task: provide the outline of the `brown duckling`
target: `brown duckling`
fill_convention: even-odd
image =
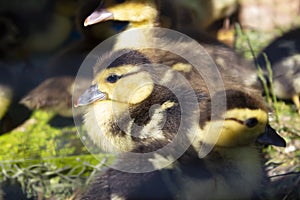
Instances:
[[[32,110],[40,109],[48,111],[52,111],[63,116],[68,117],[72,117],[72,98],[73,84],[78,70],[81,64],[85,57],[94,46],[91,44],[81,41],[71,45],[69,48],[65,49],[49,62],[45,67],[43,71],[45,78],[42,82],[23,97],[19,102]]]

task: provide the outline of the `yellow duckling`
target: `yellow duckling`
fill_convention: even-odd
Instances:
[[[106,20],[131,21],[131,27],[141,26],[141,22],[144,25],[149,25],[159,23],[164,27],[173,28],[183,28],[187,26],[194,26],[205,29],[215,21],[219,19],[227,17],[236,11],[238,6],[238,0],[214,1],[200,0],[182,1],[184,0],[174,1],[144,0],[140,1],[136,0],[126,0],[122,1],[114,0],[109,0],[107,1],[101,2],[97,9],[86,19],[85,24],[86,26]],[[156,18],[159,14],[160,18]],[[118,11],[123,10],[123,13]]]
[[[200,43],[210,55],[221,70],[227,71],[231,71],[233,76],[238,77],[245,85],[260,88],[260,83],[257,74],[256,66],[251,62],[246,61],[243,56],[236,53],[230,48],[211,37],[204,32],[200,30],[195,26],[187,23],[183,26],[176,26],[177,19],[173,17],[175,21],[171,23],[176,25],[166,26],[164,23],[164,9],[162,9],[160,4],[166,3],[167,9],[169,4],[164,1],[144,0],[145,1],[128,0],[117,3],[119,1],[106,1],[97,8],[85,21],[85,25],[89,25],[110,20],[129,22],[126,30],[134,30],[131,28],[148,28],[160,26],[173,28],[176,30],[188,35]],[[153,43],[152,38],[154,33],[151,31],[131,31],[120,35],[114,45],[114,49],[133,48],[150,43]],[[184,3],[180,1],[176,3]],[[174,15],[172,11],[170,15]]]
[[[37,54],[42,53],[48,53],[57,49],[64,43],[69,36],[72,29],[72,24],[69,18],[58,13],[53,2],[54,1],[32,2],[26,2],[21,5],[19,1],[14,1],[14,0],[2,6],[0,12],[0,17],[4,17],[10,22],[10,26],[14,29],[10,37],[13,37],[15,33],[18,36],[14,38],[19,42],[17,44],[6,49],[8,55],[14,58],[22,58],[20,59],[29,58]]]
[[[285,141],[268,124],[268,114],[263,102],[251,89],[244,87],[240,88],[237,83],[223,76],[225,91],[218,89],[211,97],[207,86],[195,68],[184,59],[172,53],[156,49],[143,49],[141,50],[120,50],[103,57],[95,66],[95,75],[92,84],[76,102],[76,106],[86,106],[85,125],[88,134],[94,143],[106,152],[129,152],[145,154],[152,153],[148,160],[153,166],[152,171],[139,173],[132,173],[116,170],[119,166],[123,166],[127,169],[140,169],[130,166],[143,161],[133,159],[127,154],[121,157],[121,161],[115,164],[116,169],[109,169],[103,172],[80,198],[83,199],[230,199],[249,199],[257,197],[263,189],[263,169],[260,156],[256,142],[281,146],[285,146]],[[224,100],[217,105],[217,112],[213,113],[213,99],[221,100],[225,96]],[[159,153],[161,149],[168,145],[172,145],[170,152]],[[172,146],[178,134],[183,134],[182,140]],[[175,159],[173,150],[180,151],[183,149],[182,155]],[[112,62],[106,62],[112,58],[117,58]],[[191,144],[185,149],[185,142]],[[208,67],[204,62],[202,68]],[[207,152],[207,146],[212,148]],[[181,123],[185,125],[181,130]],[[225,102],[226,108],[222,111]]]
[[[83,39],[72,43],[66,47],[54,56],[41,71],[44,76],[44,80],[38,85],[27,93],[21,100],[20,103],[32,110],[39,109],[50,111],[52,111],[62,116],[68,117],[72,117],[72,99],[73,85],[78,70],[85,57],[98,43],[117,32],[113,27],[112,23],[108,22],[105,24],[99,24],[96,26],[83,30],[83,21],[88,15],[89,11],[91,12],[93,8],[99,2],[95,0],[88,0],[81,4],[76,17],[77,27],[82,35]]]

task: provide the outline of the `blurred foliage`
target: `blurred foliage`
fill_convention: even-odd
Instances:
[[[234,47],[235,47],[236,51],[243,53],[244,57],[249,60],[253,60],[254,59],[253,54],[254,52],[254,56],[257,56],[259,52],[269,44],[275,37],[280,35],[282,34],[282,30],[276,30],[271,34],[268,32],[258,31],[249,29],[243,30],[241,28],[239,24],[236,24],[235,27],[236,35]]]

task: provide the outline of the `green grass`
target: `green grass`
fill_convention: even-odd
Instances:
[[[106,163],[111,162],[111,157],[104,155],[98,155],[97,159],[89,153],[81,141],[74,126],[69,126],[61,128],[51,127],[48,122],[53,118],[54,114],[49,112],[35,111],[29,120],[14,130],[1,136],[0,141],[1,150],[0,155],[0,167],[1,171],[0,176],[0,181],[9,180],[17,180],[21,185],[23,190],[27,193],[28,197],[43,198],[57,197],[59,199],[64,199],[72,195],[75,190],[81,185],[86,185],[91,179],[92,175],[101,169]],[[98,160],[102,158],[103,164]]]
[[[77,156],[73,156],[44,159],[38,159],[34,160],[32,159],[9,161],[0,162],[1,172],[0,180],[15,179],[21,184],[23,190],[27,192],[28,197],[41,197],[45,198],[56,197],[60,199],[63,199],[72,195],[73,191],[80,185],[85,185],[91,177],[90,176],[95,171],[99,171],[104,166],[98,165],[99,161],[95,159],[92,155],[81,155]]]
[[[26,123],[15,129],[9,133],[5,134],[0,137],[0,146],[2,147],[2,151],[0,153],[0,160],[8,160],[15,159],[13,160],[25,159],[34,159],[61,156],[73,155],[77,153],[88,153],[84,146],[82,145],[80,140],[77,134],[75,127],[71,126],[62,128],[57,128],[53,127],[48,124],[49,120],[53,117],[53,113],[46,112],[40,111],[36,111]]]
[[[300,192],[300,117],[293,106],[280,101],[277,105],[279,112],[279,122],[273,121],[271,122],[271,126],[276,129],[279,134],[284,137],[287,143],[287,148],[281,148],[270,146],[264,149],[265,155],[268,161],[266,164],[268,170],[268,174],[271,179],[271,190],[277,198],[275,199],[299,199],[300,195],[299,190]]]

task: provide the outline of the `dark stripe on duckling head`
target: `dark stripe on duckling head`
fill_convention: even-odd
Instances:
[[[243,121],[235,118],[225,118],[225,120],[231,121],[229,120],[234,121],[235,121],[243,125],[245,123]]]
[[[121,50],[115,53],[119,53],[121,56],[115,59],[107,68],[112,68],[121,66],[126,65],[133,65],[135,66],[145,64],[151,64],[151,61],[145,55],[140,52],[136,50],[131,50],[128,52],[127,52],[128,50]],[[126,53],[122,54],[122,52],[123,51]]]
[[[247,108],[253,110],[257,109],[261,109],[266,110],[266,109],[263,103],[257,99],[252,96],[246,92],[232,89],[230,89],[225,91],[226,95],[226,97],[227,103],[226,101],[227,110],[242,108]],[[213,98],[217,98],[221,95],[223,95],[222,91],[221,93],[217,93]]]
[[[242,125],[244,125],[248,127],[249,128],[255,127],[258,123],[258,122],[257,118],[253,117],[251,118],[250,118],[244,121],[240,120],[236,118],[225,118],[225,120],[228,120],[235,121],[241,124]]]
[[[234,89],[227,89],[229,90],[225,90],[226,98],[226,102],[223,103],[225,104],[216,105],[219,106],[226,106],[226,110],[237,109],[242,109],[247,108],[253,110],[259,109],[267,111],[266,106],[265,108],[264,102],[257,98],[256,99],[252,93],[251,96],[246,91],[242,91]],[[206,103],[201,105],[200,110],[201,111],[199,125],[203,128],[206,122],[210,120],[211,116],[211,99]],[[218,92],[211,98],[223,98],[224,93],[222,92]],[[218,108],[213,109],[215,110],[214,117],[220,117],[225,113],[220,113],[218,112]],[[235,118],[228,118],[224,120],[233,120],[241,124],[243,124],[247,123]]]

